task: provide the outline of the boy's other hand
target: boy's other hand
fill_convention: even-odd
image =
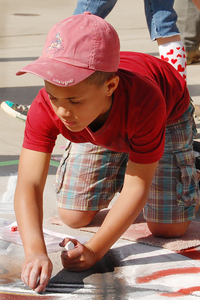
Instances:
[[[34,253],[34,255],[30,255],[26,257],[24,262],[23,264],[21,278],[24,283],[36,292],[39,293],[44,291],[49,281],[52,272],[53,266],[51,261],[46,254],[35,255]]]
[[[66,270],[72,271],[76,271],[78,272],[86,270],[92,267],[97,260],[95,254],[91,248],[86,245],[81,244],[81,243],[74,239],[65,238],[60,244],[61,247],[65,247],[66,244],[70,241],[72,241],[75,247],[74,249],[68,251],[64,250],[61,254],[61,258],[63,266]]]

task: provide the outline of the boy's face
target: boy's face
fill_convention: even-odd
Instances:
[[[105,122],[107,120],[112,103],[112,95],[114,91],[118,84],[118,76],[112,80],[112,78],[106,82],[101,86],[93,85],[87,83],[83,81],[73,86],[67,87],[60,87],[46,81],[45,82],[45,87],[46,91],[49,95],[49,97],[52,107],[56,114],[68,129],[73,132],[78,132],[82,130],[91,124],[91,129],[98,130]]]

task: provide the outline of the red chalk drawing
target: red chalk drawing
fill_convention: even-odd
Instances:
[[[200,291],[200,286],[196,286],[198,287],[193,287],[189,288],[181,289],[179,291],[172,293],[164,293],[160,294],[163,296],[172,297],[180,297],[184,295],[188,295],[194,293],[192,292]]]
[[[184,268],[177,268],[169,269],[158,271],[146,276],[140,277],[137,278],[136,282],[140,284],[143,283],[147,283],[151,281],[159,279],[165,277],[174,275],[187,274],[196,274],[200,273],[200,267],[186,267]],[[181,289],[175,292],[171,293],[160,293],[161,296],[174,297],[178,297],[191,294],[196,291],[200,291],[200,286],[195,286],[197,287],[191,287],[183,289]]]
[[[11,229],[12,232],[17,231],[18,231],[18,227],[16,226],[12,226]]]
[[[193,248],[189,248],[191,249],[186,249],[183,251],[179,251],[175,252],[186,257],[196,260],[200,260],[200,252],[197,250]]]
[[[176,268],[163,270],[155,272],[154,273],[150,275],[137,278],[136,282],[139,283],[147,283],[153,280],[154,280],[168,276],[174,275],[187,274],[195,274],[200,273],[200,267],[187,267],[183,268]]]

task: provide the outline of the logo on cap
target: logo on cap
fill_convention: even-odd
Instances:
[[[64,50],[64,46],[62,44],[62,40],[63,42],[62,38],[61,38],[59,33],[58,32],[55,36],[55,37],[52,41],[50,46],[48,48],[47,46],[46,52],[48,53],[52,51],[53,53],[54,54],[55,54],[60,51],[63,50]]]

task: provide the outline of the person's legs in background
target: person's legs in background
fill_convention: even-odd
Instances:
[[[185,46],[187,59],[187,65],[194,63],[200,62],[200,12],[194,4],[192,0],[175,0],[175,2],[174,7],[176,11],[178,16],[177,25],[179,29],[181,36],[183,42]],[[199,105],[195,105],[195,116],[200,117],[200,107]]]
[[[180,34],[178,28],[176,24],[177,16],[176,12],[173,7],[174,3],[174,0],[144,0],[145,8],[145,12],[147,23],[149,29],[150,35],[152,40],[156,40],[158,44],[159,53],[161,59],[168,61],[170,64],[174,66],[176,70],[180,73],[186,81],[186,56],[183,42],[181,40]]]
[[[108,15],[115,5],[117,1],[118,0],[78,0],[76,10],[75,8],[74,15],[85,13],[83,12],[88,11],[102,18],[104,18]]]
[[[184,43],[187,55],[187,64],[189,65],[193,63],[198,62],[200,61],[200,49],[199,51],[200,43],[200,11],[197,9],[192,0],[175,0],[175,2],[174,7],[176,11],[178,16],[177,25],[179,29],[183,43]]]
[[[181,40],[180,34],[176,24],[177,18],[177,14],[173,8],[174,0],[144,0],[145,6],[145,11],[147,22],[151,36],[152,40],[157,39],[158,47],[161,59],[167,60],[170,63],[177,69],[182,76],[186,79],[186,58],[184,46]],[[94,14],[104,18],[108,15],[115,5],[118,0],[78,0],[76,10],[75,8],[74,14],[79,14],[85,11],[89,11]]]

